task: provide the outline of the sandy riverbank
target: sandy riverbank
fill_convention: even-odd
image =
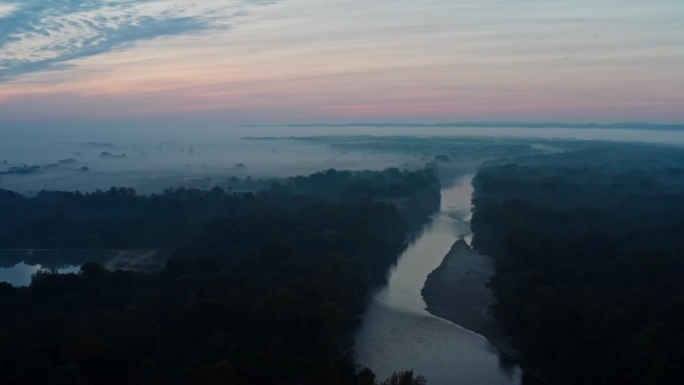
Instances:
[[[496,320],[488,312],[488,308],[496,301],[491,291],[486,285],[495,268],[493,260],[489,257],[479,254],[472,250],[464,240],[458,240],[453,245],[439,267],[429,274],[422,290],[422,294],[427,305],[427,310],[435,316],[446,319],[487,338],[505,355],[512,358],[517,358],[517,352],[511,348],[508,337],[504,333]]]

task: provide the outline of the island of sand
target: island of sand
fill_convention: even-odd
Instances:
[[[429,274],[422,290],[422,294],[427,305],[427,310],[435,316],[446,319],[487,338],[506,356],[516,359],[517,353],[510,346],[509,340],[494,317],[489,313],[489,307],[495,303],[495,299],[487,284],[495,269],[494,262],[491,258],[473,251],[467,243],[462,239],[455,242],[439,267]]]

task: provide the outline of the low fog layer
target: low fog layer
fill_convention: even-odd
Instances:
[[[446,127],[326,127],[304,126],[300,127],[245,127],[233,130],[218,130],[200,129],[189,132],[173,131],[100,128],[61,130],[59,135],[50,130],[9,128],[0,133],[0,187],[29,195],[41,190],[91,191],[116,186],[131,187],[142,193],[159,192],[168,187],[210,188],[214,186],[234,187],[235,180],[253,180],[306,174],[331,168],[355,170],[394,167],[418,167],[435,160],[434,155],[444,155],[459,161],[460,168],[473,168],[483,161],[494,157],[563,151],[563,143],[577,139],[684,144],[684,132],[676,131],[605,129]]]
[[[116,186],[132,187],[139,192],[148,193],[158,192],[168,187],[210,188],[217,185],[229,187],[231,179],[276,178],[310,173],[331,168],[355,170],[364,169],[381,169],[402,164],[405,160],[395,155],[381,155],[362,152],[350,154],[332,149],[325,145],[318,145],[291,140],[260,139],[252,140],[234,136],[218,135],[199,135],[190,138],[167,135],[128,138],[103,135],[78,134],[49,137],[28,132],[8,135],[0,143],[0,187],[30,195],[39,190],[91,191]]]

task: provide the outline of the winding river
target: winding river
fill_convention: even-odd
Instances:
[[[522,371],[518,365],[508,363],[500,357],[496,348],[483,337],[446,320],[433,316],[425,310],[426,305],[421,294],[427,275],[438,266],[456,240],[465,239],[469,244],[472,237],[469,224],[471,212],[472,174],[457,178],[454,185],[442,190],[441,208],[419,238],[401,255],[396,266],[390,273],[387,285],[379,289],[373,296],[363,317],[363,323],[356,337],[357,362],[374,370],[379,379],[384,379],[396,370],[413,369],[415,373],[425,376],[429,385],[517,385],[521,383]]]

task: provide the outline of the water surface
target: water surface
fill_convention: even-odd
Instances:
[[[471,235],[468,220],[471,210],[472,174],[458,179],[454,186],[443,190],[441,210],[435,216],[424,232],[401,256],[396,267],[390,273],[388,284],[375,293],[363,317],[363,323],[356,339],[357,358],[359,363],[372,369],[379,378],[385,378],[394,371],[411,369],[427,378],[429,385],[493,385],[520,384],[522,372],[517,365],[506,365],[499,356],[496,348],[483,337],[450,322],[432,315],[425,310],[426,305],[420,293],[428,274],[438,266],[456,240],[463,239],[470,240]]]
[[[43,269],[43,266],[39,264],[34,265],[26,264],[24,260],[11,267],[0,268],[0,282],[7,282],[14,286],[28,286],[31,282],[31,276],[35,273]],[[80,265],[68,265],[54,270],[64,274],[69,273],[77,273],[80,269]]]

